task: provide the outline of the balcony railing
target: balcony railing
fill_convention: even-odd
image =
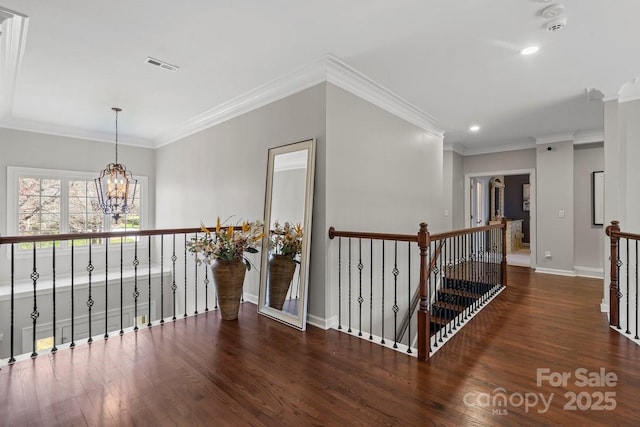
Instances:
[[[76,344],[130,331],[136,331],[141,327],[149,327],[217,308],[216,294],[206,265],[197,263],[195,257],[188,253],[187,242],[202,231],[199,227],[174,229],[4,237],[0,238],[0,364],[13,363],[21,358],[35,357],[44,352],[54,352],[64,347],[73,348]]]

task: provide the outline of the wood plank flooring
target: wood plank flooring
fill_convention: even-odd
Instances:
[[[303,333],[256,314],[255,305],[243,304],[238,321],[223,321],[213,312],[93,343],[0,369],[0,425],[23,426],[201,426],[317,426],[532,425],[640,425],[638,398],[640,394],[640,348],[608,328],[605,315],[599,313],[602,281],[536,274],[525,268],[509,267],[509,287],[427,363],[336,331],[325,331],[311,327]],[[618,375],[615,387],[583,387],[576,385],[575,370],[581,368],[598,373],[601,368]],[[537,384],[536,368],[548,368],[550,373],[570,372],[572,376],[565,385]],[[526,410],[519,395],[532,400],[533,392],[547,400],[553,395],[549,409],[545,411],[542,402]],[[589,410],[603,392],[615,393],[607,399],[614,410]],[[583,410],[563,410],[569,399],[564,393],[575,393]],[[502,391],[508,398],[505,406],[492,405],[490,400]]]

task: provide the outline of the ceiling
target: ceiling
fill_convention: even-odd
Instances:
[[[121,142],[152,147],[160,145],[199,116],[281,76],[331,54],[432,117],[445,134],[445,143],[466,154],[525,146],[555,135],[589,135],[603,131],[603,102],[598,98],[616,97],[624,84],[640,74],[640,1],[562,0],[568,24],[562,31],[549,32],[540,11],[558,1],[528,0],[192,0],[185,2],[162,0],[111,1],[61,0],[0,0],[0,7],[28,16],[25,41],[14,79],[6,78],[11,73],[3,67],[5,113],[0,115],[0,126],[105,140],[113,140],[113,105],[123,108],[119,122]],[[166,71],[143,62],[149,56],[181,67],[175,72]],[[522,56],[519,50],[535,43],[541,50],[534,55]],[[482,127],[476,134],[467,130],[472,123]],[[0,41],[11,34],[6,27]]]

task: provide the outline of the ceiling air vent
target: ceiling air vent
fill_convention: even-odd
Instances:
[[[567,24],[567,20],[566,18],[562,18],[550,22],[546,24],[546,29],[551,32],[556,32],[561,30],[565,28]]]
[[[145,58],[145,63],[164,69],[170,71],[176,71],[180,68],[179,67],[157,59],[150,57]]]

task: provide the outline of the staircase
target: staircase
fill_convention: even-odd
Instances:
[[[431,325],[431,336],[435,335],[445,326],[449,324],[461,314],[472,313],[486,301],[486,296],[494,294],[501,289],[503,285],[499,285],[500,264],[470,261],[444,267],[441,285],[435,293],[430,316]]]

